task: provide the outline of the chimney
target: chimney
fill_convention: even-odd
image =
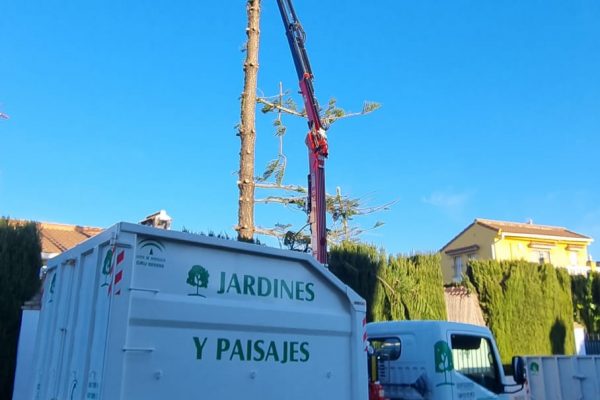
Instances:
[[[160,210],[160,211],[150,215],[143,220],[139,222],[142,225],[150,226],[167,230],[169,230],[171,226],[172,218],[167,214],[165,210]]]

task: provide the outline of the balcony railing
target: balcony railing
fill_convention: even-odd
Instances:
[[[584,354],[591,355],[600,355],[600,334],[586,334],[585,341],[585,347],[586,353]]]
[[[570,275],[587,275],[591,270],[592,269],[588,266],[582,265],[570,265],[572,266],[568,266],[562,267],[566,269]]]

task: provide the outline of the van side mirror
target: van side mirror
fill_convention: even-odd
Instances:
[[[517,385],[522,385],[526,382],[525,362],[523,358],[519,356],[513,356],[512,360],[513,378]]]

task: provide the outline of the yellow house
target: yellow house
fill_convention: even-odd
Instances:
[[[456,236],[440,250],[442,261],[442,271],[445,283],[457,282],[462,280],[462,275],[465,271],[468,260],[472,259],[517,260],[521,259],[538,263],[550,263],[555,266],[567,268],[571,274],[586,274],[594,265],[588,255],[588,247],[594,239],[561,227],[522,223],[499,221],[483,219],[476,220]]]

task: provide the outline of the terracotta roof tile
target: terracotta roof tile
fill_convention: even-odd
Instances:
[[[47,253],[60,253],[66,250],[103,231],[101,228],[89,227],[43,222],[39,222],[38,225],[40,232],[42,252]]]
[[[476,224],[498,232],[502,231],[507,234],[513,234],[517,235],[521,234],[562,238],[573,239],[580,241],[585,241],[592,242],[593,238],[574,232],[562,227],[542,225],[534,224],[492,220],[487,219],[477,218],[442,247],[439,251],[444,251],[448,247],[459,237],[471,227]]]
[[[532,224],[534,223],[522,223],[512,222],[481,219],[477,218],[474,223],[476,223],[489,228],[509,234],[522,234],[546,236],[592,240],[590,237],[571,231],[563,227],[542,225]]]

